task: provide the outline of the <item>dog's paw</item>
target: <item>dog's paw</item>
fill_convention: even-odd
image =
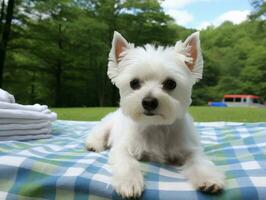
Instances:
[[[221,182],[217,181],[207,181],[200,183],[197,188],[199,188],[197,189],[203,192],[210,193],[218,193],[222,191],[224,186],[225,185]]]
[[[218,170],[215,166],[211,165],[211,166],[206,165],[204,166],[200,165],[196,165],[191,168],[191,169],[186,171],[186,175],[189,180],[193,185],[195,188],[203,192],[210,193],[217,193],[222,191],[225,185],[225,181],[224,174]]]
[[[197,180],[194,179],[193,183],[195,187],[199,190],[203,192],[210,193],[218,193],[222,191],[224,187],[225,183],[224,176],[221,172],[216,171],[216,172],[212,174],[208,174],[202,175],[197,176]]]
[[[112,183],[114,188],[116,192],[124,198],[136,198],[140,197],[144,189],[144,182],[141,173],[139,174],[130,174],[129,176],[119,177],[113,177],[113,181]]]
[[[105,142],[105,141],[98,138],[92,137],[94,136],[89,135],[86,139],[85,144],[86,149],[89,151],[97,152],[101,152],[105,150],[106,149]]]

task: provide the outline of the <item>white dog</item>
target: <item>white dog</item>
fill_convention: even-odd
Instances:
[[[120,108],[115,112],[108,115],[91,131],[86,140],[86,146],[88,150],[100,152],[111,146],[109,162],[111,163],[113,173],[112,184],[117,193],[124,197],[139,197],[144,189],[144,183],[143,176],[140,169],[138,160],[149,160],[162,163],[174,162],[183,165],[183,173],[196,188],[202,191],[213,193],[220,191],[224,186],[224,175],[206,158],[200,145],[198,135],[194,129],[193,121],[187,111],[191,101],[191,95],[192,87],[196,81],[202,77],[203,64],[200,46],[199,33],[197,32],[188,37],[184,42],[177,42],[175,46],[166,48],[160,47],[156,48],[150,44],[143,47],[134,47],[134,45],[129,43],[117,32],[115,32],[112,44],[112,48],[109,56],[108,75],[112,82],[119,88],[120,94]]]

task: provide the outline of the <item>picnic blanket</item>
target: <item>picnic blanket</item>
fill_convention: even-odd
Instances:
[[[108,150],[101,153],[87,152],[84,148],[84,140],[87,134],[90,130],[97,122],[88,122],[56,121],[53,125],[53,138],[24,142],[13,141],[5,142],[0,142],[0,199],[53,199],[75,200],[92,199],[121,199],[113,190],[110,184],[111,178],[111,174],[110,167],[107,163],[108,159]],[[226,188],[220,195],[211,195],[202,193],[195,190],[186,179],[182,176],[178,167],[165,165],[154,163],[142,162],[141,167],[144,174],[145,184],[145,190],[141,198],[154,200],[159,199],[167,200],[176,199],[188,200],[199,199],[245,199],[249,200],[266,199],[266,123],[196,123],[196,127],[201,137],[201,141],[208,157],[220,168],[225,171],[226,177]]]

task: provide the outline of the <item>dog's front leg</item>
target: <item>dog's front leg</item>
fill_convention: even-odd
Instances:
[[[189,180],[193,185],[196,188],[204,192],[215,193],[216,193],[222,190],[224,186],[224,174],[218,170],[216,166],[210,161],[209,161],[203,153],[199,150],[191,154],[183,166],[184,174]]]
[[[121,195],[124,198],[138,197],[141,196],[142,192],[144,189],[144,185],[143,176],[140,170],[140,167],[138,161],[131,155],[127,146],[121,145],[120,145],[113,147],[111,150],[109,161],[112,167],[113,176],[112,179],[112,184],[117,193]]]

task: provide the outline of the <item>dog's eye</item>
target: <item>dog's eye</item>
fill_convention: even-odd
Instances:
[[[172,90],[176,88],[176,82],[174,80],[170,79],[166,79],[163,83],[163,89],[168,90]]]
[[[130,81],[130,87],[134,90],[136,90],[140,88],[141,87],[139,79],[132,79],[134,80]]]

